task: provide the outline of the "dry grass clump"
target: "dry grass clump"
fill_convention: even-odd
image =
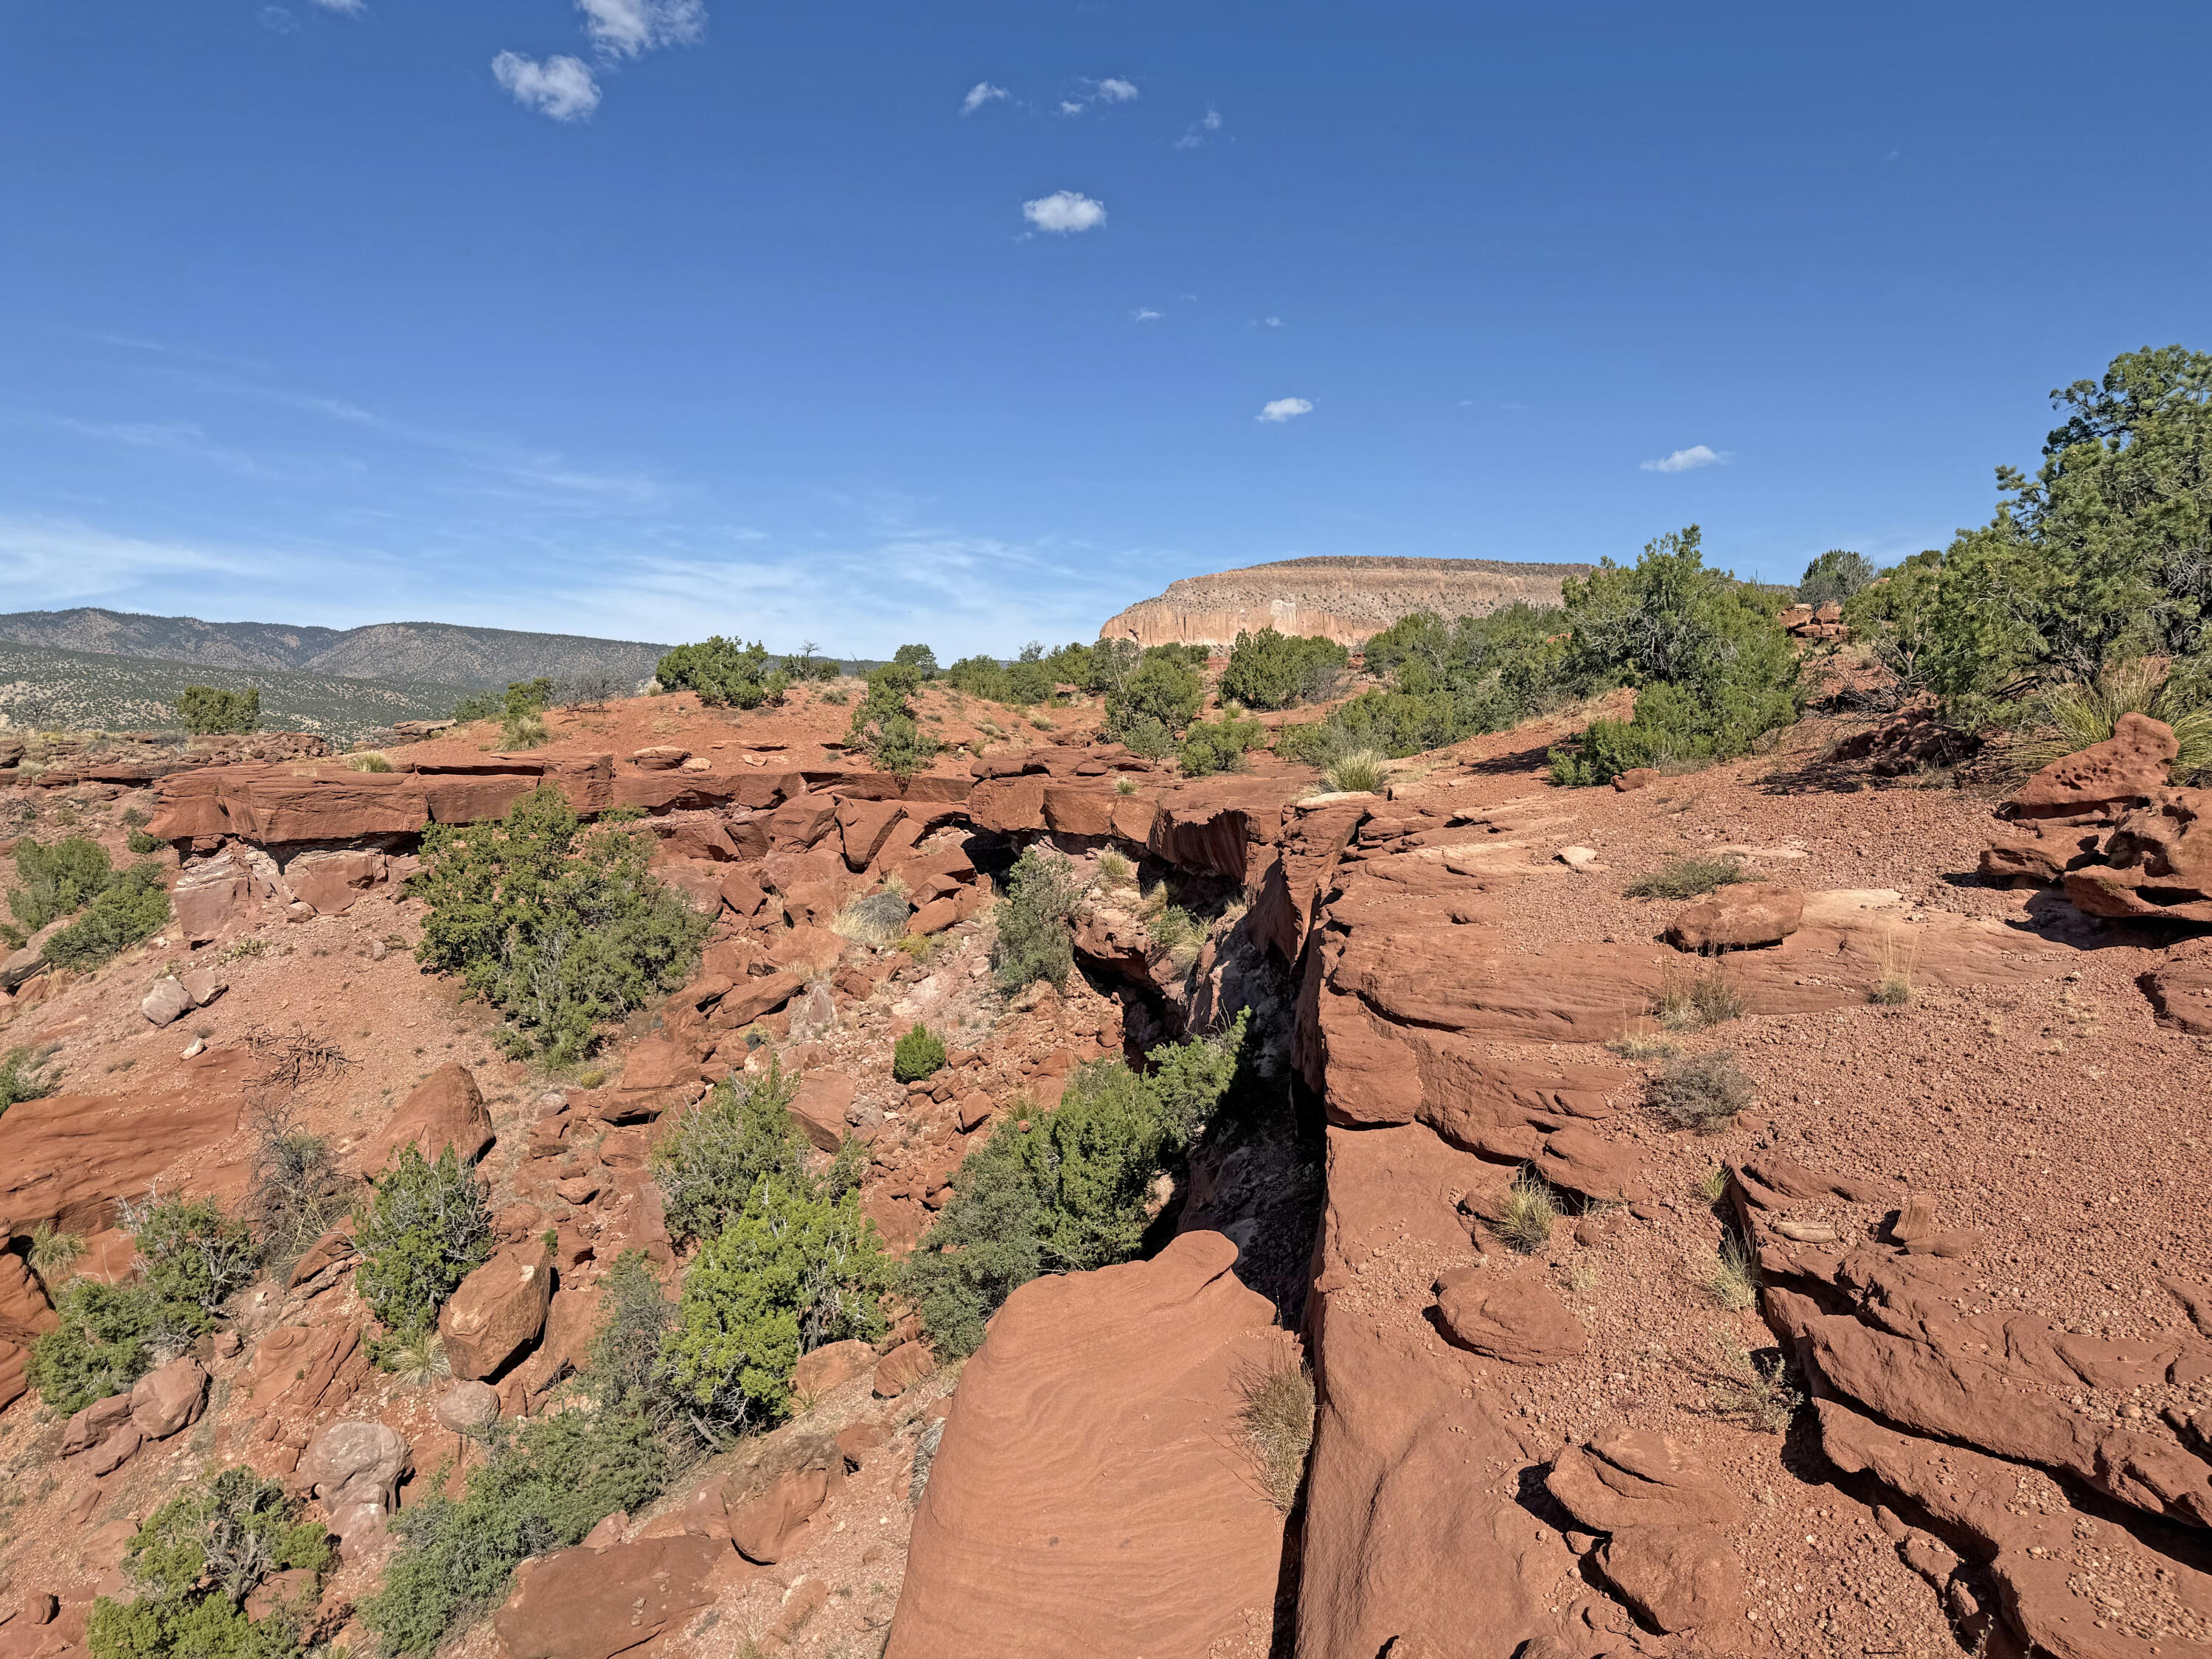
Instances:
[[[366,751],[349,756],[345,763],[349,769],[365,773],[386,774],[395,770],[388,757],[380,752]]]
[[[1139,793],[1139,787],[1133,780],[1125,776],[1116,780],[1114,787],[1115,794],[1124,796],[1133,796]]]
[[[1654,1011],[1664,1028],[1674,1030],[1695,1030],[1736,1018],[1744,1012],[1741,992],[1717,965],[1693,974],[1670,968],[1663,973]]]
[[[2176,782],[2189,782],[2212,768],[2212,706],[2188,704],[2175,694],[2164,665],[2147,659],[2111,667],[2094,683],[2068,683],[2051,689],[2040,699],[2035,732],[2012,745],[2006,757],[2006,775],[2020,781],[2056,761],[2112,738],[2120,718],[2130,713],[2142,713],[2169,726],[2179,750],[2172,768]]]
[[[1621,1057],[1636,1061],[1670,1058],[1680,1052],[1679,1045],[1673,1041],[1656,1035],[1648,1020],[1639,1019],[1626,1032],[1604,1044],[1607,1050]]]
[[[1784,1358],[1778,1352],[1770,1365],[1763,1367],[1741,1344],[1723,1334],[1716,1337],[1720,1375],[1706,1384],[1710,1410],[1760,1432],[1780,1433],[1785,1430],[1796,1410],[1805,1402],[1802,1394],[1787,1385]]]
[[[1293,1506],[1303,1477],[1313,1434],[1316,1400],[1311,1376],[1299,1358],[1283,1354],[1265,1370],[1255,1368],[1237,1379],[1243,1402],[1237,1414],[1253,1452],[1263,1488],[1278,1510],[1287,1514]]]
[[[55,1230],[50,1223],[41,1222],[33,1230],[27,1259],[28,1267],[51,1294],[69,1277],[72,1267],[86,1251],[86,1241],[81,1235]]]
[[[1132,860],[1116,848],[1109,848],[1101,852],[1098,868],[1100,878],[1109,886],[1125,886],[1135,878],[1135,866]]]
[[[838,912],[831,922],[832,931],[842,938],[872,946],[884,946],[896,942],[905,933],[912,908],[905,894],[887,888],[852,901]]]
[[[1492,1224],[1492,1230],[1509,1247],[1522,1254],[1531,1254],[1547,1246],[1560,1211],[1550,1187],[1534,1170],[1524,1169],[1506,1192],[1498,1216]]]
[[[1742,1243],[1731,1233],[1710,1259],[1699,1265],[1696,1276],[1698,1285],[1720,1307],[1730,1312],[1746,1311],[1755,1304],[1759,1286],[1757,1263]]]
[[[1884,937],[1878,959],[1879,977],[1868,994],[1869,1001],[1879,1006],[1899,1006],[1911,1003],[1917,992],[1911,974],[1917,952],[1911,944],[1893,933]]]
[[[1747,882],[1753,878],[1738,857],[1727,855],[1714,857],[1687,856],[1674,860],[1638,878],[1623,890],[1626,896],[1681,900],[1698,896],[1723,885]]]
[[[1695,1190],[1698,1196],[1710,1205],[1717,1205],[1727,1195],[1729,1183],[1729,1172],[1725,1166],[1717,1165],[1696,1183]]]
[[[434,1328],[400,1330],[378,1348],[378,1362],[404,1384],[420,1387],[449,1377],[453,1374],[442,1338]]]
[[[1386,774],[1384,757],[1376,750],[1364,749],[1349,751],[1329,764],[1323,775],[1331,790],[1339,793],[1373,793],[1382,788]]]
[[[1671,1060],[1646,1085],[1646,1103],[1676,1127],[1692,1128],[1705,1133],[1717,1133],[1731,1126],[1736,1115],[1752,1103],[1755,1087],[1729,1051],[1717,1050]]]

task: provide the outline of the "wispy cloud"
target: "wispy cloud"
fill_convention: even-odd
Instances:
[[[1009,99],[1011,95],[1007,90],[984,81],[977,83],[968,92],[963,101],[960,112],[964,116],[971,115],[988,103]]]
[[[277,33],[294,33],[298,32],[299,25],[292,13],[283,6],[273,4],[261,6],[257,15],[259,24],[266,31]]]
[[[1140,90],[1134,82],[1123,77],[1109,76],[1103,79],[1082,82],[1083,90],[1061,99],[1059,105],[1060,113],[1068,116],[1078,115],[1095,103],[1115,105],[1136,101],[1140,96]]]
[[[1279,329],[1285,325],[1282,319],[1279,316],[1268,315],[1255,320],[1252,325],[1273,329]]]
[[[1200,147],[1210,135],[1218,131],[1222,125],[1222,118],[1217,109],[1209,108],[1199,120],[1193,123],[1176,142],[1175,147],[1182,149],[1190,149]]]
[[[1023,216],[1037,229],[1060,234],[1083,232],[1105,223],[1107,214],[1103,203],[1075,191],[1064,190],[1022,204]]]
[[[694,44],[703,38],[708,21],[703,0],[576,0],[577,9],[585,15],[586,30],[597,51],[604,58],[635,58],[647,51],[671,46]]]
[[[367,8],[364,0],[313,0],[313,3],[325,10],[349,16],[357,16],[365,14]]]
[[[500,85],[524,106],[559,121],[572,122],[588,118],[600,103],[601,93],[589,67],[574,56],[558,55],[540,62],[512,52],[502,52],[493,59],[492,70]]]
[[[1678,449],[1662,458],[1641,462],[1641,470],[1662,473],[1676,473],[1726,463],[1733,459],[1729,453],[1716,451],[1703,443],[1686,448]]]
[[[1303,398],[1290,397],[1273,400],[1266,404],[1255,419],[1267,423],[1283,423],[1311,412],[1316,405],[1311,401]]]
[[[1132,320],[1139,323],[1160,319],[1164,313],[1149,308],[1139,307],[1132,313]]]

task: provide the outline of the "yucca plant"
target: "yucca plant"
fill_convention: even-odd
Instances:
[[[2166,665],[2156,659],[2142,659],[2108,668],[2093,682],[2068,682],[2045,690],[2034,706],[2033,726],[2012,748],[2010,769],[2023,778],[2062,758],[2112,738],[2122,716],[2138,712],[2166,724],[2172,732],[2179,749],[2172,770],[2178,782],[2196,782],[2212,771],[2212,704],[2188,702],[2169,677]]]

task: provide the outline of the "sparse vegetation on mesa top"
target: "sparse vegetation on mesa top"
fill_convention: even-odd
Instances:
[[[178,696],[174,706],[180,724],[192,735],[246,734],[255,731],[260,719],[260,694],[258,689],[234,690],[204,685],[191,685]]]
[[[48,938],[40,951],[46,959],[59,966],[85,971],[107,962],[130,946],[154,935],[170,919],[171,908],[161,866],[151,862],[131,866],[102,889],[75,921]]]
[[[917,724],[911,699],[929,677],[917,663],[895,661],[872,671],[866,679],[866,694],[854,712],[847,741],[864,749],[878,769],[905,779],[926,769],[938,753],[939,742]],[[903,651],[927,652],[927,647],[900,647]],[[933,654],[930,655],[929,673],[935,672]]]
[[[1706,857],[1693,855],[1674,859],[1634,881],[1623,890],[1626,896],[1683,900],[1701,896],[1723,885],[1744,883],[1753,878],[1740,860],[1732,855]]]
[[[84,1639],[92,1659],[284,1659],[302,1650],[302,1631],[334,1560],[324,1526],[296,1518],[299,1504],[287,1498],[281,1485],[242,1465],[234,1465],[166,1502],[142,1524],[125,1548],[123,1564],[136,1593],[128,1601],[100,1595],[92,1607]],[[275,1575],[291,1571],[307,1575],[293,1595],[255,1618],[245,1608],[247,1597]]]
[[[574,1063],[592,1049],[602,1028],[679,986],[709,922],[652,874],[652,837],[611,814],[587,828],[556,788],[548,786],[518,799],[502,819],[464,826],[432,825],[422,842],[426,868],[409,883],[409,893],[428,901],[417,960],[452,974],[508,1018],[501,1039],[511,1053],[539,1053],[556,1064]]]
[[[1692,975],[1671,967],[1663,973],[1654,1011],[1664,1028],[1672,1030],[1692,1030],[1737,1018],[1744,1010],[1740,991],[1722,969],[1714,965]]]
[[[1728,1050],[1715,1051],[1670,1060],[1646,1086],[1646,1103],[1676,1127],[1693,1129],[1705,1133],[1717,1133],[1732,1125],[1736,1115],[1750,1104],[1755,1094],[1754,1085]]]
[[[1070,920],[1083,895],[1083,886],[1070,860],[1034,845],[1022,852],[1009,872],[1005,896],[995,907],[996,938],[992,954],[994,983],[1001,992],[1016,993],[1040,980],[1061,987],[1073,966],[1073,939]]]
[[[1349,662],[1347,649],[1326,638],[1282,635],[1270,625],[1255,631],[1239,631],[1217,689],[1224,702],[1233,700],[1250,708],[1276,710],[1298,703],[1323,701],[1334,695]]]
[[[1156,1174],[1178,1166],[1209,1123],[1238,1075],[1249,1015],[1243,1012],[1223,1035],[1153,1048],[1150,1073],[1139,1075],[1118,1060],[1079,1066],[1056,1108],[1027,1115],[1012,1112],[980,1150],[968,1156],[954,1179],[955,1194],[907,1261],[903,1283],[939,1353],[964,1356],[981,1343],[986,1320],[1021,1285],[1044,1273],[1077,1272],[1130,1260],[1139,1253],[1148,1226],[1147,1194]]]
[[[1346,752],[1330,763],[1324,772],[1324,779],[1331,791],[1341,793],[1376,793],[1382,788],[1387,775],[1382,756],[1372,749],[1359,749]]]
[[[1770,1364],[1762,1365],[1741,1344],[1723,1333],[1715,1336],[1719,1358],[1717,1374],[1707,1383],[1708,1406],[1714,1414],[1737,1421],[1762,1433],[1782,1433],[1805,1400],[1803,1395],[1789,1386],[1784,1357],[1778,1352]]]
[[[1746,1311],[1755,1304],[1759,1286],[1758,1263],[1743,1243],[1732,1233],[1724,1237],[1719,1249],[1698,1268],[1698,1283],[1716,1304],[1729,1311]]]
[[[775,664],[760,641],[745,646],[716,635],[702,642],[678,646],[660,658],[654,677],[666,690],[692,690],[707,706],[731,706],[747,710],[782,699],[793,678],[782,665]]]

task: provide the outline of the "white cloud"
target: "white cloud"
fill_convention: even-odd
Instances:
[[[1106,101],[1118,103],[1136,100],[1139,96],[1139,91],[1134,83],[1121,77],[1109,77],[1097,83],[1097,97]]]
[[[586,15],[587,32],[602,58],[636,57],[647,51],[667,46],[694,44],[703,36],[707,21],[703,0],[576,0],[577,9]]]
[[[1278,316],[1270,315],[1260,319],[1259,325],[1273,329],[1278,329],[1284,326],[1283,320]]]
[[[1082,101],[1063,100],[1060,105],[1060,112],[1064,115],[1073,115],[1081,113],[1086,106],[1085,102]]]
[[[1315,406],[1311,401],[1302,398],[1291,397],[1273,400],[1265,404],[1255,420],[1269,423],[1284,423],[1294,418],[1311,412]]]
[[[1665,473],[1680,472],[1729,462],[1732,458],[1728,452],[1717,452],[1706,445],[1699,444],[1687,448],[1679,449],[1662,458],[1641,463],[1641,470]]]
[[[364,0],[313,0],[313,3],[325,9],[347,15],[360,15],[364,14],[367,9]]]
[[[1104,223],[1107,215],[1103,204],[1075,191],[1064,190],[1023,204],[1023,216],[1037,229],[1062,234],[1085,231]]]
[[[1011,94],[1005,89],[986,81],[978,82],[968,93],[963,101],[961,111],[962,115],[970,115],[989,102],[1008,99]]]
[[[258,21],[263,27],[271,33],[297,33],[299,26],[290,11],[280,5],[270,4],[262,6],[258,14]]]
[[[567,122],[587,118],[599,106],[601,94],[588,66],[574,56],[555,56],[542,62],[510,52],[502,52],[493,61],[492,69],[496,81],[520,103],[554,119]]]
[[[1195,149],[1203,144],[1207,135],[1218,131],[1222,125],[1222,118],[1218,110],[1209,108],[1202,118],[1191,125],[1182,137],[1176,141],[1176,148],[1185,149]]]
[[[1163,313],[1148,308],[1140,307],[1132,313],[1132,320],[1140,323],[1162,319]]]

